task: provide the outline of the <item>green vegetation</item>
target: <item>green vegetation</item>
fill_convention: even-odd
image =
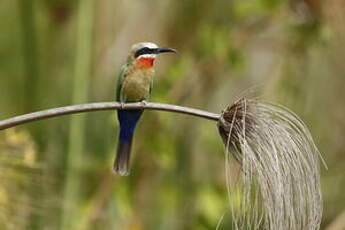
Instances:
[[[141,41],[150,41],[179,50],[179,55],[160,57],[151,101],[195,107],[218,112],[242,95],[257,96],[282,104],[293,110],[305,121],[328,165],[329,170],[322,169],[322,187],[324,198],[324,213],[322,229],[336,230],[345,225],[341,217],[345,210],[345,141],[345,76],[344,53],[345,24],[344,2],[340,0],[323,1],[295,0],[241,0],[129,1],[5,0],[0,2],[0,119],[37,110],[71,104],[114,100],[117,75],[131,45]],[[112,172],[118,130],[115,112],[99,112],[55,118],[0,132],[0,229],[33,230],[50,229],[69,230],[124,229],[129,230],[154,229],[215,229],[224,214],[219,229],[231,229],[231,217],[228,204],[238,200],[228,200],[224,170],[224,148],[215,123],[187,116],[146,110],[138,127],[134,143],[131,175],[127,177],[119,177]],[[234,178],[238,173],[238,167],[232,167]]]

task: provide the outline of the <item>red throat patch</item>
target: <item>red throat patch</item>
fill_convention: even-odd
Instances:
[[[139,67],[149,68],[153,67],[154,63],[155,58],[154,60],[154,58],[146,57],[139,57],[137,60],[139,65],[141,66]]]

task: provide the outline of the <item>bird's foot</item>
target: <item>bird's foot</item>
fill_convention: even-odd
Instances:
[[[124,102],[120,102],[121,109],[124,109],[125,105],[125,103]]]
[[[145,106],[149,104],[148,103],[146,100],[142,100],[141,103],[144,107]]]

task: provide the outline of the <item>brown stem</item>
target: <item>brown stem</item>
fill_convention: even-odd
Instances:
[[[134,109],[141,109],[158,110],[186,114],[203,118],[211,120],[218,121],[220,115],[202,110],[179,106],[175,105],[155,103],[141,103],[143,102],[122,104],[118,102],[102,102],[96,103],[82,104],[62,107],[49,109],[31,113],[13,117],[8,119],[2,120],[0,122],[0,130],[2,130],[23,124],[38,120],[70,114],[86,112],[103,110]]]

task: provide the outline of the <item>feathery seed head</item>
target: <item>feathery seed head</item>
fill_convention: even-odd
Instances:
[[[320,185],[319,160],[320,154],[305,124],[294,114],[285,108],[279,106],[243,98],[227,108],[222,114],[218,124],[219,132],[226,146],[227,151],[232,154],[242,167],[241,186],[242,194],[240,207],[233,211],[234,229],[314,230],[319,229],[322,215],[322,203]],[[229,196],[233,195],[229,187]],[[227,180],[232,177],[227,176]],[[228,186],[232,183],[227,182]]]

